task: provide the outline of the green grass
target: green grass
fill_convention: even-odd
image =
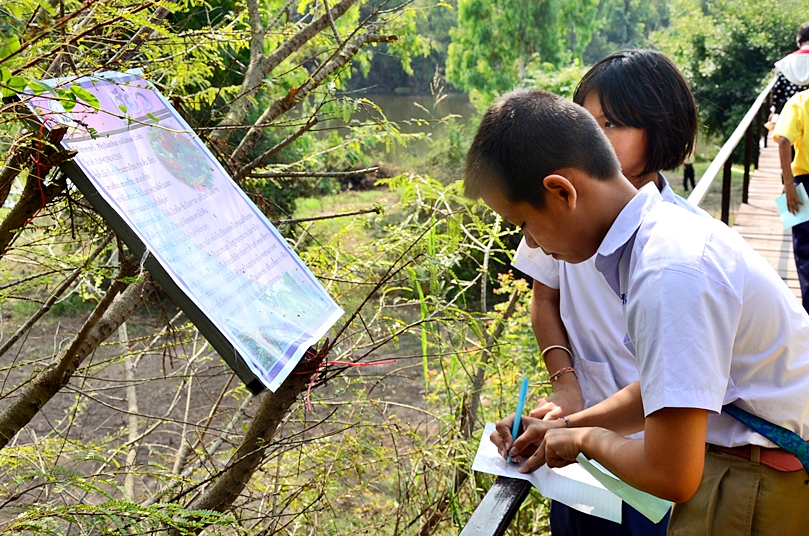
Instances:
[[[722,181],[721,171],[713,182],[700,206],[710,214],[718,219],[721,215]],[[732,166],[731,181],[730,218],[729,224],[732,225],[742,198],[743,178],[743,166],[739,165]],[[686,199],[691,192],[690,188],[687,192],[683,189],[682,168],[664,173],[670,183],[673,190]],[[710,165],[710,161],[698,161],[694,163],[695,180],[697,184]],[[751,175],[753,170],[751,165]]]
[[[387,210],[399,201],[399,194],[384,187],[378,189],[363,191],[348,191],[328,196],[297,199],[297,206],[294,216],[296,218],[307,218],[353,212],[363,210],[368,210],[378,206],[383,210]],[[325,239],[336,234],[346,223],[346,218],[334,218],[312,222],[308,229],[309,234],[319,239]]]

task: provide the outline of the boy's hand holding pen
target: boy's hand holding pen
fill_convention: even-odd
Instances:
[[[497,423],[495,431],[490,438],[497,448],[501,456],[506,457],[509,464],[512,460],[520,464],[525,457],[533,456],[542,441],[547,430],[554,428],[565,428],[569,426],[565,418],[547,421],[522,415],[527,395],[528,379],[524,378],[521,387],[515,414],[508,417]],[[544,464],[544,454],[541,461]]]
[[[523,378],[520,392],[511,432],[511,437],[516,440],[519,435],[520,423],[522,414],[526,400],[528,384],[528,378]],[[509,453],[507,459],[507,463],[511,463],[512,459],[511,453]]]

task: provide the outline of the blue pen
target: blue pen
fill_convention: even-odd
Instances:
[[[528,386],[528,378],[523,378],[513,424],[512,429],[512,441],[516,440],[518,436],[521,419],[521,415],[523,411],[526,399]],[[511,463],[511,454],[508,454],[507,463]]]

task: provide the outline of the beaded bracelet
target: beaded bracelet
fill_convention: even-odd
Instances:
[[[552,345],[550,346],[549,346],[543,350],[541,350],[541,354],[544,355],[549,351],[555,349],[559,349],[563,350],[568,353],[568,354],[572,360],[573,356],[572,351],[568,348],[562,345]]]
[[[577,373],[573,367],[563,367],[555,372],[554,374],[550,376],[550,382],[553,382],[559,379],[563,375],[568,373],[572,373],[577,379],[578,377]]]

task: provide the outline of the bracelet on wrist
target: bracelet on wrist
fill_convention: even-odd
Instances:
[[[559,379],[562,375],[572,373],[577,379],[578,377],[577,373],[573,367],[563,367],[550,376],[550,383],[554,382]]]
[[[562,418],[565,422],[567,426],[567,428],[572,428],[569,419],[565,416],[562,417]]]
[[[572,360],[573,356],[572,351],[568,348],[562,345],[551,345],[540,351],[541,354],[544,355],[551,350],[555,349],[559,349],[565,351],[569,356]]]

